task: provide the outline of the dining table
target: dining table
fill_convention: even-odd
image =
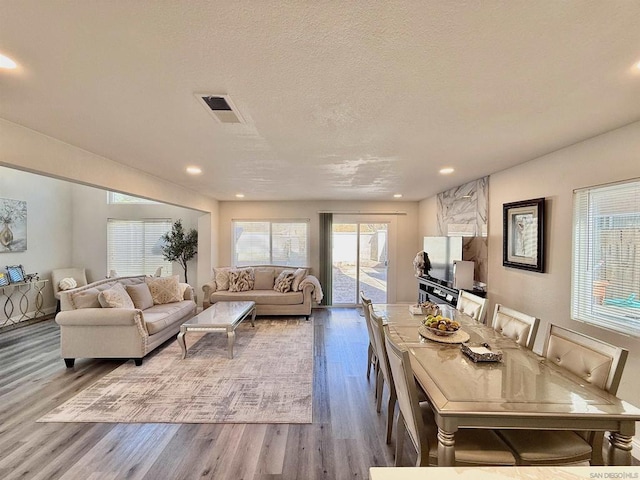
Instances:
[[[466,346],[474,348],[482,345],[502,359],[498,361],[476,362],[463,352],[460,343],[449,343],[448,337],[423,336],[418,332],[426,315],[411,313],[409,304],[373,304],[374,313],[383,318],[386,334],[393,343],[408,350],[415,378],[426,394],[433,409],[438,429],[438,466],[451,466],[455,465],[455,434],[460,428],[594,431],[609,431],[608,465],[631,465],[632,438],[635,433],[635,423],[640,420],[639,408],[591,384],[505,336],[448,305],[440,305],[443,316],[459,322]]]

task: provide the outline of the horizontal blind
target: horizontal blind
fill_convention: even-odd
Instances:
[[[172,263],[164,260],[161,248],[163,244],[162,236],[171,230],[171,219],[126,220],[108,219],[107,226],[107,264],[108,271],[115,270],[119,276],[138,275],[153,275],[158,267],[162,266],[164,272],[172,273]]]
[[[640,336],[640,181],[636,180],[630,182],[582,189],[574,192],[574,242],[572,278],[572,318],[581,321],[634,336]]]
[[[236,266],[264,264],[299,266],[308,265],[308,221],[292,220],[279,220],[277,221],[233,221],[233,261]]]

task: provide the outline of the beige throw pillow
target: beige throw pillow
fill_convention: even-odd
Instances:
[[[126,291],[130,297],[136,309],[144,310],[153,306],[154,302],[149,288],[146,283],[139,283],[141,284],[129,285],[126,286]]]
[[[229,271],[229,292],[239,292],[253,290],[255,281],[253,273],[253,269],[249,268],[244,269],[233,269]]]
[[[229,290],[229,273],[232,268],[230,267],[219,267],[213,269],[214,279],[216,283],[216,291],[222,291]]]
[[[134,304],[124,288],[120,283],[117,283],[110,288],[102,291],[98,294],[98,301],[103,308],[120,308],[135,309]]]
[[[291,287],[294,279],[294,271],[286,269],[280,273],[276,279],[274,286],[274,290],[283,293],[291,291]]]
[[[172,275],[174,276],[160,277],[146,277],[145,281],[149,289],[155,305],[171,303],[181,301],[181,290],[179,284],[179,275]]]
[[[308,273],[307,269],[299,268],[294,272],[294,276],[292,284],[292,291],[298,291],[299,289],[300,282],[306,277]]]
[[[262,267],[260,268],[255,268],[254,271],[255,282],[254,287],[255,290],[269,290],[273,289],[275,277],[275,268],[266,268]]]

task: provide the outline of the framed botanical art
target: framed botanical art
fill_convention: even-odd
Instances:
[[[503,204],[503,266],[539,272],[544,272],[544,232],[545,198],[535,199]]]

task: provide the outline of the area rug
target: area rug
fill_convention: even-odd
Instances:
[[[176,423],[312,423],[313,343],[313,321],[290,317],[256,321],[253,328],[248,320],[237,328],[233,360],[227,357],[227,338],[225,333],[186,334],[188,356],[182,360],[180,347],[175,341],[145,358],[142,366],[136,368],[132,361],[122,365],[85,390],[41,418],[38,422]]]

